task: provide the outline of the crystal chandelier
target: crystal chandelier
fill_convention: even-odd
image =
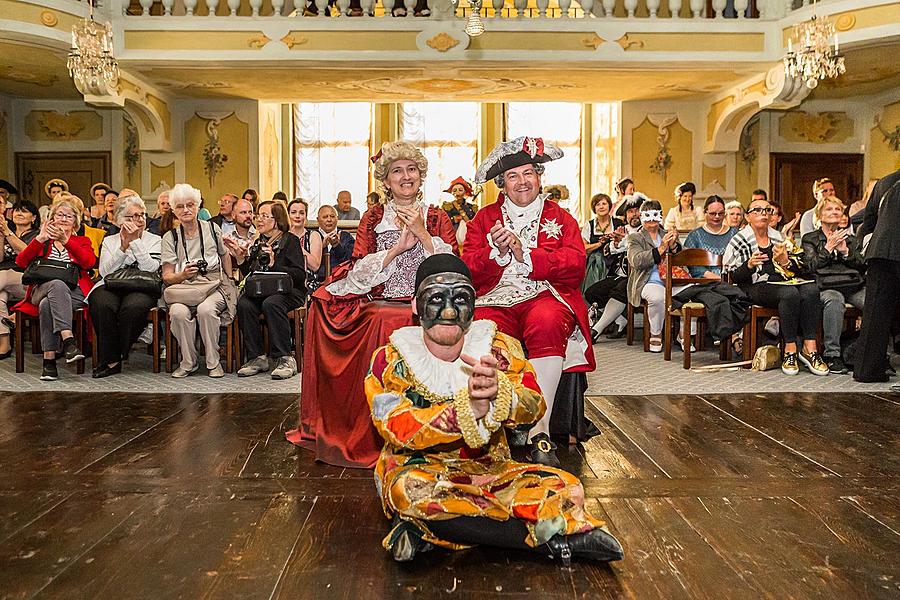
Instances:
[[[89,15],[81,22],[74,25],[72,29],[72,47],[68,55],[67,67],[77,89],[84,94],[101,94],[117,87],[119,74],[118,65],[112,53],[113,45],[113,36],[111,23],[97,23],[93,17],[93,0],[88,0]]]
[[[839,54],[839,42],[833,23],[825,19],[820,19],[814,14],[811,20],[796,24],[788,40],[788,50],[783,60],[786,73],[789,77],[803,79],[808,89],[814,89],[820,80],[837,77],[846,72],[843,56]],[[830,40],[833,36],[835,45],[832,50]],[[797,51],[793,50],[796,43]]]
[[[470,14],[466,21],[464,32],[471,37],[476,37],[484,34],[485,28],[481,18],[480,11],[482,7],[482,0],[467,0],[469,6],[471,10]],[[454,7],[461,1],[459,0],[451,0]]]

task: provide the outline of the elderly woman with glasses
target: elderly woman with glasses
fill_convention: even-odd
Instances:
[[[156,304],[159,296],[158,292],[112,290],[101,278],[89,296],[88,302],[98,344],[98,364],[92,372],[92,378],[102,378],[121,373],[122,362],[128,355],[131,347],[145,327],[147,314]],[[99,268],[101,277],[106,277],[124,268],[134,267],[143,272],[156,273],[160,267],[161,237],[146,230],[146,207],[142,199],[136,195],[122,196],[117,202],[113,214],[113,222],[119,229],[118,233],[105,237],[102,244]]]
[[[29,285],[25,297],[14,309],[30,316],[38,317],[43,351],[43,367],[41,380],[53,381],[58,378],[56,359],[57,351],[62,350],[68,364],[84,359],[84,355],[78,347],[72,330],[73,310],[83,306],[83,302],[93,286],[90,273],[97,260],[88,237],[76,235],[84,210],[83,202],[77,197],[67,192],[60,192],[56,195],[46,220],[42,223],[39,234],[17,255],[16,264],[27,271],[30,264],[41,259],[49,259],[66,268],[66,279],[56,278],[49,279]],[[68,273],[77,273],[73,279],[68,279]]]
[[[770,218],[775,210],[766,199],[754,199],[747,210],[748,226],[737,233],[726,248],[723,260],[723,269],[731,274],[733,283],[740,285],[754,303],[766,307],[777,308],[784,340],[783,374],[798,375],[800,362],[816,375],[828,375],[829,369],[817,350],[817,333],[822,317],[822,307],[817,286],[814,282],[798,278],[805,273],[802,251],[798,252],[786,241],[785,236],[771,225]],[[803,348],[798,353],[798,340]]]

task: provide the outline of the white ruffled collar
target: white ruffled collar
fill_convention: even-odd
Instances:
[[[395,330],[390,337],[390,342],[397,350],[416,379],[433,393],[446,397],[454,395],[459,389],[467,386],[471,368],[459,358],[452,363],[441,360],[429,352],[424,344],[422,326],[409,326]],[[490,353],[497,325],[491,320],[479,320],[473,322],[465,336],[462,352],[477,359]]]
[[[374,227],[374,231],[378,233],[383,233],[389,231],[395,231],[399,229],[396,223],[397,218],[394,201],[389,201],[384,206],[384,212],[381,221]],[[423,202],[416,202],[422,212],[423,215],[423,219],[425,219],[428,206]]]
[[[504,203],[504,208],[510,219],[514,222],[525,220],[532,221],[539,218],[542,211],[547,194],[542,193],[531,203],[527,206],[521,207],[512,202],[509,198],[505,198]]]

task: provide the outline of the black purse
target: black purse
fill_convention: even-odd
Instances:
[[[117,270],[104,277],[104,285],[110,291],[124,294],[131,293],[142,293],[158,299],[162,293],[162,279],[158,272],[150,272],[141,270],[135,265],[128,265]]]
[[[71,290],[78,286],[79,270],[78,265],[73,262],[69,262],[43,257],[38,257],[31,261],[24,271],[22,278],[23,284],[30,285],[36,285],[48,282],[54,280],[62,280]],[[44,244],[44,252],[46,252],[50,242]]]
[[[816,282],[818,287],[821,291],[828,290],[835,290],[846,296],[855,292],[862,288],[865,282],[862,275],[856,270],[844,265],[837,264],[820,268],[816,273]]]
[[[289,274],[284,272],[273,272],[257,271],[248,275],[244,282],[244,294],[252,298],[264,298],[276,294],[289,294],[293,292],[293,281]]]

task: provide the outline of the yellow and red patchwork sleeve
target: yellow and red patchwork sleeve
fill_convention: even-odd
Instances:
[[[535,373],[532,367],[525,357],[520,342],[511,336],[498,332],[495,336],[492,351],[499,363],[498,368],[506,373],[513,386],[516,398],[511,417],[503,424],[508,427],[531,424],[537,422],[543,415],[546,409],[546,405],[540,389],[537,383]]]

